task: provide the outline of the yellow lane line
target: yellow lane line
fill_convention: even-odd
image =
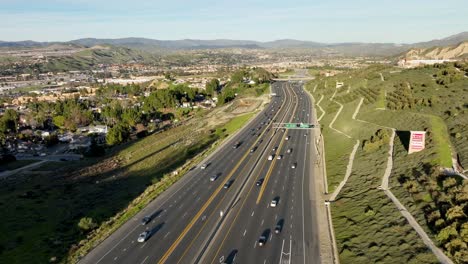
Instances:
[[[246,196],[238,210],[238,211],[228,230],[227,230],[226,234],[223,239],[215,254],[211,263],[212,264],[215,262],[217,255],[218,257],[219,252],[224,244],[232,229],[232,228],[241,212],[246,202],[247,201],[252,189],[253,189],[253,185],[252,185],[249,190],[249,191]],[[266,163],[265,161],[264,166]],[[292,102],[293,98],[291,101]],[[293,114],[294,116],[294,111]],[[262,168],[263,170],[263,165]]]
[[[262,185],[256,201],[256,204],[259,204],[267,185],[272,172],[275,166],[277,159],[274,158],[265,177],[264,182]],[[282,149],[285,141],[284,138],[281,138],[280,146],[278,148],[277,152],[278,154],[276,155],[280,155]],[[291,117],[289,122],[291,122],[295,116],[298,104],[299,103],[297,103],[294,108],[293,113]],[[283,137],[284,135],[286,133],[283,133]],[[293,92],[295,95],[294,89]]]
[[[202,226],[200,230],[191,242],[179,259],[177,263],[180,263],[189,250],[192,246],[195,241],[204,229],[207,223],[208,223],[208,219],[210,219],[217,211],[217,210],[226,197],[226,195],[223,196],[223,197],[218,203],[213,211]],[[261,134],[258,138],[253,145],[256,145],[260,139],[265,134],[267,129],[265,128]],[[241,171],[239,174],[242,175],[242,174],[247,167],[246,165]],[[286,100],[284,100],[281,106],[281,108],[283,108],[286,102]],[[278,111],[272,119],[276,118],[280,111]],[[285,115],[285,117],[287,113],[286,111]],[[289,104],[288,107],[289,109]]]
[[[251,149],[248,149],[244,155],[225,179],[202,207],[199,211],[186,227],[175,241],[158,262],[160,264],[166,262],[169,257],[185,236],[197,221],[206,209],[211,203],[215,197],[221,190],[224,184],[229,180],[245,159],[248,155]],[[265,134],[266,128],[262,133],[252,145],[253,146],[257,144],[264,132]],[[280,112],[279,110],[275,116]]]

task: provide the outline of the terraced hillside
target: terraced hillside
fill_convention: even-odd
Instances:
[[[436,245],[456,263],[466,263],[468,259],[467,245],[468,241],[467,209],[468,185],[464,178],[455,174],[451,169],[454,164],[462,174],[468,167],[468,91],[467,64],[452,63],[405,70],[379,65],[364,69],[350,71],[331,77],[321,77],[309,83],[308,88],[314,96],[319,120],[324,138],[329,192],[337,191],[336,199],[332,203],[333,220],[340,257],[343,263],[432,263],[438,261],[415,230],[381,189],[386,169],[391,163],[389,188]],[[423,130],[427,132],[426,149],[418,153],[407,155],[409,130]],[[350,174],[342,188],[337,186],[345,178],[347,167]],[[393,159],[389,163],[389,150]],[[390,136],[395,131],[395,140]]]

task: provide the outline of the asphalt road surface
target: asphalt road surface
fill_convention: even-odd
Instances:
[[[201,170],[201,163],[156,199],[82,259],[79,263],[254,263],[320,263],[317,224],[315,218],[315,211],[309,197],[315,197],[308,191],[316,188],[309,188],[313,183],[311,171],[310,131],[306,129],[297,129],[285,130],[274,127],[274,123],[313,123],[312,116],[311,102],[299,83],[277,82],[272,85],[272,91],[277,94],[263,111],[226,144],[204,162],[209,165]],[[151,235],[146,242],[138,242],[137,238],[143,231],[149,231]],[[259,246],[258,240],[263,233],[268,239],[263,246]],[[140,221],[147,215],[152,219],[145,226]],[[278,202],[277,206],[273,208],[269,205],[273,198],[277,198]],[[277,235],[274,230],[279,222],[282,231]],[[223,188],[228,181],[233,181],[229,188]],[[218,175],[215,181],[210,181],[210,176]],[[274,159],[269,162],[268,155],[274,155]],[[258,180],[263,181],[260,186],[255,185]],[[290,168],[293,163],[297,164],[296,168]],[[283,159],[277,159],[278,155],[282,155]],[[234,147],[238,141],[240,146]]]

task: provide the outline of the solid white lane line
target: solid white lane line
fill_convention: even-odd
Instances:
[[[244,237],[246,233],[246,229],[245,228],[243,235]]]
[[[279,264],[283,264],[282,261],[283,253],[284,243],[284,239],[283,239],[281,252]]]
[[[257,241],[255,241],[254,245],[254,249],[255,247],[256,249]]]
[[[146,262],[146,261],[149,257],[150,256],[146,256],[146,258],[140,263],[142,264]]]
[[[261,224],[262,226],[264,223],[264,219],[262,219]]]
[[[165,238],[168,236],[170,232],[167,232],[164,237]]]
[[[146,246],[146,243],[142,243],[144,244],[139,248],[142,248]]]
[[[254,215],[254,211],[253,210],[251,216],[253,216]]]
[[[105,254],[96,262],[98,263],[113,250],[125,239],[138,227],[139,227],[139,225],[135,225],[135,227],[129,232],[120,240]]]

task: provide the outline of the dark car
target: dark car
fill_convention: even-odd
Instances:
[[[260,179],[256,182],[256,186],[261,186],[263,183],[264,179]]]
[[[258,241],[259,246],[262,246],[266,243],[267,239],[266,237],[262,235],[262,237],[261,235]]]
[[[236,149],[242,144],[240,142],[236,142],[233,146],[234,149]]]
[[[228,189],[232,184],[234,181],[232,178],[231,180],[227,181],[224,185],[223,187],[224,189]]]
[[[258,245],[261,247],[265,245],[267,241],[270,234],[270,229],[268,229],[264,231],[260,237],[258,241]]]
[[[147,224],[151,221],[151,217],[147,216],[146,216],[142,218],[141,223],[142,225],[146,225]]]
[[[280,219],[275,227],[275,231],[274,229],[275,234],[277,234],[281,233],[284,223],[284,221],[282,218],[281,221]]]

